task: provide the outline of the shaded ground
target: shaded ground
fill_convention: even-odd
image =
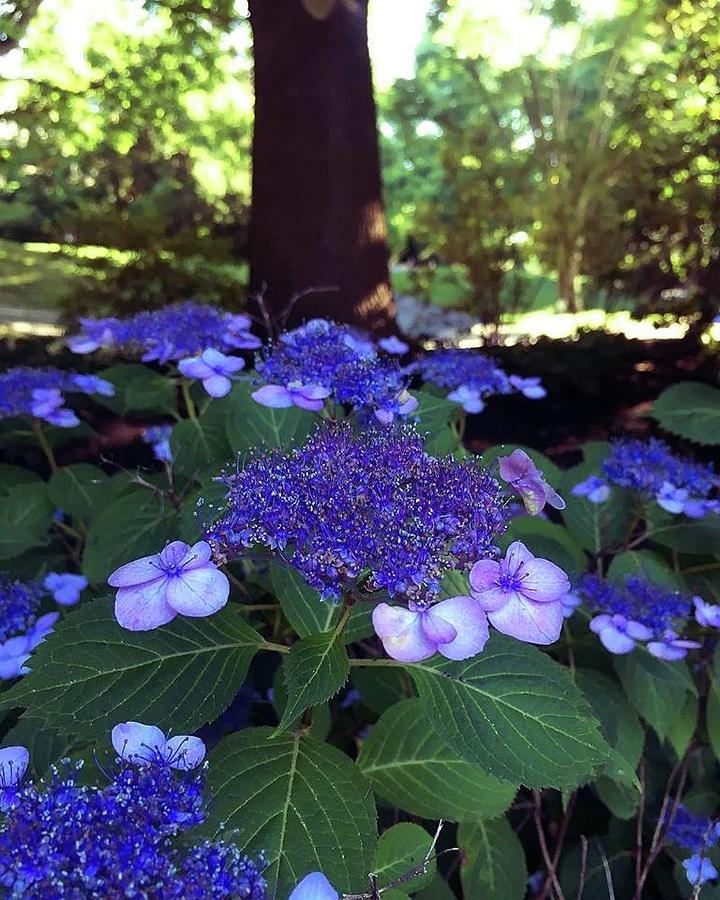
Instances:
[[[578,446],[585,441],[606,439],[621,432],[647,433],[656,431],[653,421],[644,416],[650,405],[665,388],[684,380],[694,380],[716,385],[719,371],[720,353],[719,345],[699,347],[683,340],[642,341],[597,332],[586,334],[576,341],[555,341],[544,339],[531,346],[499,348],[492,354],[512,373],[541,376],[549,394],[543,401],[530,401],[518,395],[491,399],[481,415],[470,417],[465,437],[473,450],[480,451],[493,444],[517,442],[542,450],[563,464],[576,461]]]

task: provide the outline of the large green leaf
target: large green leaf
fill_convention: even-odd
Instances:
[[[378,794],[391,803],[412,814],[431,819],[443,818],[452,821],[472,821],[496,817],[509,806],[516,792],[516,786],[488,775],[481,766],[466,761],[456,752],[444,744],[433,730],[424,713],[421,701],[413,699],[402,701],[391,707],[382,715],[363,744],[357,764]]]
[[[0,745],[4,747],[20,745],[26,747],[30,753],[32,769],[36,777],[41,777],[47,772],[51,765],[67,755],[78,744],[78,739],[43,726],[42,721],[22,717],[18,723],[7,733]]]
[[[295,643],[283,661],[284,677],[288,700],[278,727],[279,732],[285,729],[306,709],[317,705],[331,698],[342,688],[348,678],[350,666],[348,656],[343,643],[341,632],[335,630],[305,637]]]
[[[564,472],[562,484],[562,494],[566,502],[566,507],[562,512],[563,521],[572,538],[585,549],[595,553],[612,548],[621,543],[626,537],[633,518],[632,500],[627,492],[613,487],[608,498],[604,503],[593,503],[585,497],[574,496],[571,491],[573,487],[591,475],[598,474],[598,467],[592,462],[587,461]]]
[[[457,447],[460,443],[456,427],[461,415],[461,406],[445,398],[423,390],[412,392],[418,401],[418,407],[415,414],[417,418],[418,430],[426,435],[425,446],[428,453],[435,456],[442,456],[450,452]]]
[[[680,515],[673,515],[664,511],[654,503],[646,509],[647,527],[650,539],[654,542],[682,553],[695,554],[716,553],[720,552],[720,516],[713,514],[707,515],[703,519],[693,520]]]
[[[632,550],[617,554],[612,560],[608,568],[607,575],[608,580],[622,586],[627,576],[638,576],[672,590],[681,590],[685,587],[682,577],[675,573],[658,554],[648,550]]]
[[[464,897],[486,900],[523,900],[526,894],[528,873],[523,848],[507,820],[503,817],[490,821],[462,824],[458,832],[458,841],[463,853],[463,863],[461,874]]]
[[[614,665],[626,694],[634,708],[644,720],[650,724],[662,741],[666,737],[675,719],[685,702],[686,693],[696,695],[697,691],[684,661],[670,662],[658,659],[645,652],[637,650],[627,655],[615,657]]]
[[[15,557],[27,550],[44,542],[46,538],[51,519],[53,508],[48,498],[46,484],[42,482],[21,483],[8,488],[0,506],[0,560]]]
[[[49,727],[83,736],[106,737],[114,725],[125,720],[145,721],[179,733],[190,733],[224,712],[244,680],[251,660],[263,639],[245,623],[243,615],[234,604],[205,619],[179,618],[161,628],[146,632],[130,632],[120,627],[115,620],[109,600],[99,600],[73,610],[33,655],[32,672],[2,697],[4,707],[26,707],[30,716],[42,719]]]
[[[699,382],[685,382],[671,386],[663,391],[653,405],[649,415],[659,422],[662,427],[675,434],[701,444],[712,445],[720,444],[720,389]]]
[[[403,667],[357,667],[352,670],[351,679],[353,684],[358,691],[362,701],[370,709],[379,715],[399,701],[416,695],[414,683],[408,672]]]
[[[410,822],[402,822],[383,832],[378,843],[373,872],[377,876],[379,886],[382,887],[402,878],[401,884],[397,886],[404,891],[414,891],[427,885],[433,880],[437,868],[435,860],[432,855],[425,865],[425,873],[421,872],[413,877],[405,879],[412,871],[423,866],[431,847],[433,838],[424,828]]]
[[[135,363],[124,363],[115,365],[101,372],[101,376],[115,385],[116,391],[113,397],[97,396],[95,400],[118,414],[137,413],[174,413],[176,409],[177,395],[177,388],[175,383],[166,377],[146,366]]]
[[[589,702],[600,723],[602,734],[614,752],[595,781],[599,796],[617,818],[626,819],[634,815],[640,795],[635,771],[641,755],[644,741],[644,732],[636,714],[616,684],[605,676],[591,670],[577,670],[576,682]]]
[[[426,714],[434,730],[443,741],[468,761],[475,762],[497,777],[534,787],[574,787],[586,780],[597,767],[607,759],[608,749],[598,730],[598,723],[567,670],[536,648],[495,633],[481,655],[461,662],[435,659],[407,666],[415,681]]]
[[[301,638],[327,631],[337,625],[342,611],[342,604],[321,600],[319,592],[308,585],[295,569],[272,562],[270,566],[270,580],[273,593],[280,603],[283,611],[290,624]],[[343,640],[347,643],[362,639],[372,633],[370,604],[359,604],[354,607],[343,634]]]
[[[86,463],[76,463],[64,467],[53,473],[48,484],[48,495],[54,505],[72,516],[88,522],[107,504],[107,489],[109,478],[100,468]]]
[[[41,483],[42,479],[34,472],[19,466],[4,464],[0,464],[0,493],[6,496],[9,489],[18,485],[32,483]]]
[[[225,834],[253,856],[263,851],[269,864],[264,873],[269,885],[268,900],[286,900],[291,889],[309,872],[322,870],[339,892],[361,891],[367,887],[367,877],[372,868],[377,832],[375,807],[369,786],[355,765],[336,748],[296,734],[273,737],[271,728],[250,728],[226,738],[210,755],[209,790],[214,799],[210,809],[210,827],[217,834]]]
[[[179,422],[173,427],[170,440],[173,457],[173,467],[178,471],[193,477],[199,473],[213,470],[216,474],[235,457],[226,433],[226,424],[231,410],[227,398],[212,401],[202,415],[195,419],[187,419]]]
[[[234,453],[242,455],[257,449],[287,447],[301,443],[312,431],[318,420],[312,413],[293,406],[285,409],[274,409],[263,406],[252,399],[251,394],[257,387],[244,380],[236,384],[227,399],[227,415],[226,424],[227,436]]]
[[[138,558],[160,552],[165,544],[173,535],[177,520],[175,511],[156,494],[146,488],[134,487],[107,505],[95,518],[90,527],[83,557],[82,570],[91,582],[104,582],[118,566]]]

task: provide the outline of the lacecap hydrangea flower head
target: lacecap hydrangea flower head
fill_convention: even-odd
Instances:
[[[92,395],[112,396],[116,390],[110,382],[95,376],[78,374],[50,367],[39,368],[15,367],[0,374],[0,419],[23,416],[39,419],[60,427],[76,427],[80,422],[75,412],[66,406],[66,394],[73,393]]]
[[[213,306],[187,301],[151,311],[143,311],[127,318],[80,319],[81,332],[68,340],[69,348],[77,353],[89,353],[101,348],[123,353],[147,361],[162,363],[198,356],[209,349],[224,351],[259,348],[261,341],[250,333],[251,321],[246,315],[231,313]]]
[[[460,404],[467,413],[478,413],[483,411],[487,397],[499,394],[508,394],[516,391],[531,399],[541,399],[547,395],[538,377],[523,378],[513,375],[509,375],[488,356],[480,352],[457,349],[429,351],[413,368],[423,380],[449,390],[448,399]]]
[[[645,498],[653,498],[660,507],[671,514],[684,514],[692,518],[701,518],[710,513],[720,513],[720,501],[717,497],[717,489],[720,485],[720,481],[711,466],[698,463],[674,453],[665,442],[654,438],[644,440],[634,439],[619,439],[612,444],[611,453],[602,465],[602,475],[594,474],[573,488],[572,493],[577,496],[584,496],[592,502],[601,503],[608,499],[611,485],[636,491]]]
[[[588,627],[597,634],[603,646],[613,654],[622,655],[632,652],[639,643],[645,645],[650,653],[658,658],[673,661],[684,658],[689,650],[701,648],[700,642],[685,639],[681,635],[691,617],[692,609],[691,598],[639,576],[627,576],[622,584],[616,584],[594,575],[586,575],[580,581],[579,592],[588,609],[595,614]]]
[[[275,344],[256,356],[256,369],[264,384],[253,393],[254,400],[263,405],[278,408],[295,406],[317,412],[322,409],[326,398],[355,410],[369,411],[381,422],[388,423],[398,416],[409,416],[417,407],[417,402],[407,391],[409,378],[395,359],[378,353],[372,341],[364,338],[349,327],[320,319],[314,319],[294,330],[283,333]]]
[[[383,589],[391,596],[419,603],[437,596],[443,575],[454,568],[468,570],[474,562],[495,552],[495,539],[506,529],[506,501],[499,484],[473,461],[458,462],[451,458],[436,459],[425,453],[423,439],[412,427],[371,428],[357,434],[347,421],[322,423],[304,445],[286,452],[281,450],[259,455],[235,474],[223,478],[228,490],[226,511],[206,534],[216,559],[231,559],[258,545],[300,572],[308,583],[330,599],[360,584],[368,592]]]
[[[206,820],[204,746],[198,738],[182,735],[167,739],[159,728],[130,721],[113,728],[113,744],[118,758],[105,786],[78,784],[79,765],[67,762],[52,771],[47,782],[23,783],[30,756],[24,747],[0,749],[0,786],[4,826],[0,834],[0,883],[9,897],[36,900],[52,897],[151,897],[157,900],[210,900],[214,898],[265,900],[266,888],[262,873],[265,861],[249,859],[232,844],[205,840],[195,832]]]

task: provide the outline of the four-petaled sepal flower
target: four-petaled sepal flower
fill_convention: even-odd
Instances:
[[[229,593],[229,581],[211,559],[211,547],[203,540],[190,546],[180,540],[168,544],[160,553],[125,564],[113,572],[107,582],[118,589],[115,604],[115,615],[120,625],[130,630],[140,631],[153,629],[171,621],[179,614],[195,617],[207,616],[216,612],[226,604]]]
[[[491,624],[499,631],[523,641],[536,644],[551,644],[559,638],[564,618],[561,600],[571,590],[567,575],[554,563],[534,556],[522,542],[514,542],[508,547],[505,558],[499,562],[489,559],[476,562],[470,573],[471,594],[486,613]]]
[[[243,358],[228,356],[212,348],[208,348],[198,357],[191,357],[183,359],[178,362],[178,368],[182,374],[189,378],[201,380],[205,390],[212,398],[220,398],[226,396],[232,388],[232,376],[242,369],[245,364]]]
[[[285,387],[277,385],[266,385],[253,392],[251,396],[261,405],[271,408],[287,408],[294,406],[313,412],[320,412],[323,408],[325,399],[330,396],[330,390],[320,385],[314,384],[304,384],[298,381],[291,381]]]
[[[482,651],[489,637],[487,617],[477,602],[469,596],[458,596],[443,600],[433,605],[412,603],[406,608],[381,603],[373,610],[372,619],[375,631],[389,656],[402,662],[417,662],[428,658],[437,652],[449,659],[461,660],[474,656]]]

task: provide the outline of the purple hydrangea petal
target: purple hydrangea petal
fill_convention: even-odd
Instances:
[[[518,480],[528,477],[539,477],[542,475],[526,452],[518,448],[507,456],[499,458],[499,469],[501,477],[508,483],[512,483]]]
[[[166,599],[167,583],[166,578],[160,578],[153,582],[147,582],[119,589],[116,595],[115,604],[115,617],[121,626],[132,631],[144,631],[154,629],[170,622],[176,617],[178,611],[168,604]]]
[[[142,764],[162,759],[166,743],[165,735],[162,730],[155,726],[132,721],[116,725],[112,730],[111,735],[112,744],[118,756],[132,762]]]
[[[637,641],[649,641],[653,636],[653,630],[641,623],[633,620],[628,620],[625,626],[625,632],[633,639]]]
[[[589,623],[589,629],[596,634],[600,634],[605,629],[613,626],[613,616],[609,614],[601,614],[594,617]]]
[[[720,627],[720,606],[707,603],[699,596],[694,596],[693,601],[695,608],[695,618],[698,624],[704,627]]]
[[[325,875],[319,872],[314,872],[305,876],[299,884],[297,885],[289,896],[288,900],[340,900],[340,894],[334,889]]]
[[[198,737],[185,735],[178,735],[167,740],[164,750],[164,754],[171,768],[187,771],[197,768],[204,760],[206,753],[206,747],[203,741]]]
[[[667,512],[673,514],[678,514],[682,513],[690,492],[683,488],[679,488],[665,480],[655,498],[658,505]]]
[[[154,554],[122,565],[111,574],[108,579],[108,584],[113,587],[122,588],[154,581],[163,576],[161,565],[161,559],[159,554]]]
[[[554,643],[559,638],[564,620],[562,605],[558,602],[548,602],[536,603],[520,595],[515,595],[502,608],[488,613],[489,622],[500,632],[525,642],[542,645]]]
[[[379,339],[377,343],[379,347],[388,353],[396,355],[402,355],[408,352],[410,348],[409,345],[394,335],[389,337]]]
[[[457,636],[454,640],[440,645],[437,650],[447,658],[457,660],[470,658],[483,651],[489,637],[489,632],[487,616],[477,601],[471,597],[465,596],[456,596],[441,601],[434,609],[438,615],[454,626]]]
[[[458,635],[457,629],[448,621],[446,621],[438,607],[438,605],[426,609],[422,614],[422,624],[423,630],[428,639],[436,645],[443,644],[447,644],[453,641]]]
[[[403,662],[417,662],[432,656],[436,651],[436,643],[427,636],[422,627],[422,614],[400,607],[394,607],[381,602],[373,611],[372,620],[375,631],[389,656]]]
[[[204,566],[211,562],[212,554],[212,547],[205,541],[199,541],[191,546],[184,544],[185,551],[178,561],[177,565],[185,571]]]
[[[271,408],[287,408],[293,406],[293,399],[289,390],[285,387],[277,385],[266,385],[253,392],[251,395],[255,401],[264,406]]]
[[[13,787],[19,783],[26,771],[30,760],[30,755],[27,749],[22,746],[13,746],[0,749],[0,787],[5,788]]]
[[[227,395],[232,389],[232,381],[224,375],[218,374],[214,374],[209,377],[204,379],[202,383],[204,389],[208,395],[214,398],[221,398]]]
[[[189,378],[202,380],[210,377],[215,374],[211,366],[200,357],[193,357],[183,359],[178,362],[178,369],[183,375]]]
[[[635,641],[624,632],[611,625],[598,632],[598,637],[605,648],[610,652],[616,655],[623,655],[633,651],[636,645]]]
[[[570,589],[569,581],[565,572],[549,560],[534,558],[524,563],[521,593],[533,602],[550,603],[560,600]]]
[[[226,605],[229,594],[229,582],[225,574],[211,564],[201,567],[184,571],[176,577],[169,580],[166,586],[165,598],[168,605],[177,612],[192,617],[201,617],[213,614]]]

